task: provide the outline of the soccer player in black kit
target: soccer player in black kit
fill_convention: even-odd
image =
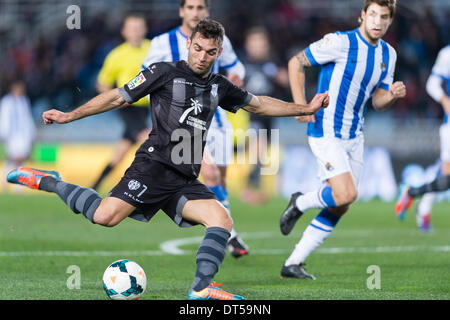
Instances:
[[[209,72],[220,53],[224,30],[221,24],[213,20],[205,19],[199,23],[186,43],[189,51],[188,60],[170,63],[160,62],[151,65],[123,87],[110,90],[95,97],[72,112],[66,113],[53,109],[43,113],[44,124],[66,123],[123,106],[126,102],[131,103],[149,94],[151,101],[153,128],[148,138],[137,151],[133,162],[120,181],[103,200],[95,190],[71,184],[62,180],[57,172],[20,167],[10,172],[7,181],[57,194],[73,212],[80,213],[93,223],[111,227],[128,217],[147,222],[161,208],[179,227],[187,227],[198,224],[205,226],[205,234],[196,256],[196,273],[187,299],[214,300],[240,300],[244,298],[220,289],[213,280],[225,256],[227,243],[233,223],[225,208],[216,200],[214,194],[196,179],[199,173],[206,134],[217,105],[233,113],[242,108],[247,111],[267,116],[289,116],[310,115],[327,106],[329,98],[327,93],[316,95],[308,105],[298,105],[263,96],[255,96],[235,86],[224,76]]]

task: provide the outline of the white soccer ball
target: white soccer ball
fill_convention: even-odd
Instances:
[[[103,287],[108,297],[114,300],[135,300],[139,299],[146,289],[146,284],[147,282],[144,270],[135,262],[130,260],[123,259],[121,260],[117,260],[107,267],[103,275]]]

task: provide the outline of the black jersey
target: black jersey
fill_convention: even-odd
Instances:
[[[219,74],[211,73],[205,78],[200,77],[191,70],[184,60],[176,62],[160,62],[152,64],[146,69],[139,73],[137,77],[118,90],[128,103],[132,103],[149,94],[150,99],[152,122],[152,130],[148,138],[137,151],[136,156],[145,156],[166,164],[190,178],[198,177],[208,130],[216,109],[219,105],[224,109],[234,113],[239,109],[249,104],[252,95],[234,85],[225,77]]]

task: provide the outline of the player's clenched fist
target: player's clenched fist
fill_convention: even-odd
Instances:
[[[398,98],[404,98],[406,95],[406,87],[402,81],[396,81],[398,82],[394,82],[389,88],[389,90],[393,97],[397,99]]]
[[[46,125],[50,125],[55,122],[60,124],[67,123],[71,121],[68,114],[57,110],[56,109],[53,109],[46,111],[42,114],[44,122]]]

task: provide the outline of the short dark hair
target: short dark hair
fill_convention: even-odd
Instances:
[[[205,6],[209,8],[210,6],[210,0],[204,0]],[[184,7],[186,0],[180,0],[180,7]]]
[[[208,39],[214,39],[214,40],[219,42],[220,45],[222,45],[225,32],[224,27],[218,22],[214,20],[206,18],[200,21],[193,30],[191,35],[191,39],[195,38],[196,33],[200,33],[203,36]]]
[[[383,6],[388,7],[390,13],[390,17],[393,18],[395,14],[396,6],[396,0],[365,0],[364,6],[363,7],[363,11],[366,12],[369,6],[374,3],[380,5],[378,6]]]

